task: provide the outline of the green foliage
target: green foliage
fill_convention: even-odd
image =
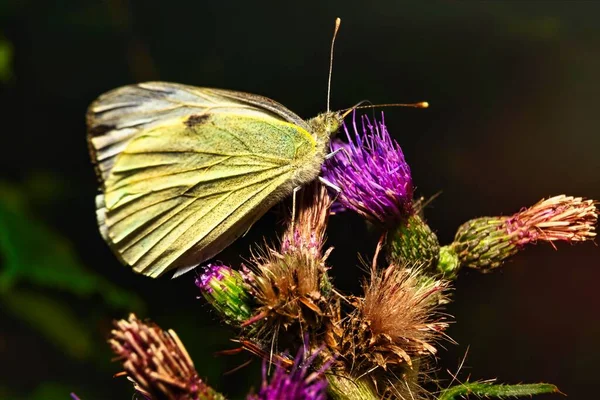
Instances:
[[[90,317],[81,318],[65,298],[74,297],[85,300],[97,295],[106,307],[143,312],[144,305],[138,296],[113,284],[101,276],[83,265],[68,240],[59,233],[34,216],[30,204],[41,198],[43,204],[51,204],[52,194],[34,181],[33,185],[25,184],[20,187],[0,182],[0,301],[2,309],[8,314],[25,322],[68,356],[78,360],[91,360],[97,351],[96,343],[101,339],[95,336],[93,329],[89,329]]]
[[[5,293],[1,296],[3,308],[11,313],[16,317],[29,323],[33,329],[37,330],[63,350],[71,357],[81,359],[88,357],[91,353],[94,345],[94,340],[89,330],[70,309],[68,304],[57,300],[49,296],[31,291],[19,290],[13,290]]]
[[[453,386],[443,391],[438,398],[438,400],[452,400],[470,396],[471,395],[480,398],[510,398],[529,397],[537,394],[556,393],[560,393],[557,387],[554,385],[544,383],[532,384],[517,384],[513,385],[501,384],[496,384],[492,382],[466,382],[459,385]]]
[[[11,43],[5,38],[0,34],[0,82],[3,83],[8,81],[12,78],[13,74],[12,66],[13,56],[13,47]]]
[[[0,290],[6,291],[19,281],[74,294],[84,299],[96,294],[101,296],[106,304],[115,308],[124,308],[139,312],[143,307],[141,300],[134,294],[120,288],[84,266],[80,261],[68,240],[30,215],[28,211],[24,193],[16,188],[0,183],[0,254],[4,260],[0,274]]]

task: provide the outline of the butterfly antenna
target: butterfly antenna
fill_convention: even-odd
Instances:
[[[330,112],[330,103],[331,85],[332,73],[334,53],[334,46],[338,31],[340,27],[341,23],[341,19],[336,17],[334,32],[331,44],[330,55],[330,61],[328,78],[327,95],[327,112]]]
[[[343,119],[353,111],[357,109],[382,108],[380,107],[405,107],[420,108],[424,109],[429,107],[429,102],[418,102],[416,103],[399,103],[379,104],[362,106],[358,105],[352,107],[347,109],[341,110]]]

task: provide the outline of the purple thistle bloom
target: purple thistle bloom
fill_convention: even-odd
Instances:
[[[263,383],[259,393],[248,395],[247,400],[327,400],[327,381],[324,377],[324,371],[328,369],[332,361],[326,363],[317,371],[311,373],[311,366],[317,356],[319,351],[317,351],[303,361],[304,350],[301,348],[289,373],[281,365],[277,365],[275,371],[272,376],[270,382],[267,381],[267,372],[266,361],[263,365]]]
[[[337,200],[344,208],[353,210],[371,221],[394,226],[403,221],[413,213],[412,201],[413,195],[413,187],[410,169],[405,160],[403,152],[397,142],[391,138],[385,125],[383,114],[380,122],[375,120],[373,125],[367,116],[361,116],[362,133],[357,127],[355,115],[353,115],[353,138],[346,124],[343,124],[349,144],[334,140],[330,146],[332,151],[338,152],[324,164],[323,173],[324,178],[342,189]]]
[[[199,276],[195,279],[195,283],[198,288],[209,293],[213,292],[213,287],[211,287],[211,283],[214,280],[221,281],[225,276],[223,274],[230,275],[231,268],[225,265],[220,262],[213,264],[211,263],[204,267],[204,272]]]

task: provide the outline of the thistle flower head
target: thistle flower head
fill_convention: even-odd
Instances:
[[[591,240],[596,236],[595,229],[598,217],[595,201],[578,197],[559,195],[547,199],[543,199],[534,205],[515,214],[506,221],[506,230],[509,235],[515,234],[511,241],[519,245],[523,245],[540,240],[549,242],[558,241],[564,241],[573,242]]]
[[[319,258],[323,257],[322,250],[325,239],[325,232],[332,202],[324,186],[318,182],[314,182],[296,193],[299,208],[296,215],[291,217],[286,230],[282,236],[281,253],[285,254],[300,253],[305,253],[305,257]]]
[[[448,324],[440,320],[436,320],[436,308],[439,303],[439,294],[446,289],[446,283],[431,278],[423,280],[419,270],[406,268],[396,265],[391,265],[382,272],[376,272],[369,283],[364,286],[365,293],[363,301],[359,307],[360,319],[367,325],[374,341],[380,343],[381,348],[397,355],[395,362],[411,364],[411,358],[436,353],[437,351],[433,344],[439,337]],[[387,359],[386,363],[393,363],[394,357],[385,356],[381,359]]]
[[[219,312],[226,322],[236,325],[240,324],[246,320],[251,316],[250,296],[243,278],[240,273],[221,263],[217,262],[206,266],[203,273],[196,278],[195,283],[199,288],[205,299]]]
[[[534,205],[508,217],[486,217],[478,218],[468,221],[459,227],[453,243],[449,246],[445,246],[440,250],[444,255],[438,265],[438,270],[448,276],[454,276],[458,267],[465,266],[485,271],[501,266],[507,258],[515,254],[527,244],[543,241],[552,243],[558,241],[576,242],[590,240],[596,237],[595,228],[598,216],[595,201],[571,196],[560,195],[547,199],[543,199]]]
[[[368,370],[375,366],[385,369],[398,365],[412,367],[413,359],[437,353],[434,344],[448,324],[437,316],[437,308],[440,303],[440,298],[447,287],[445,282],[424,276],[418,269],[411,269],[391,264],[386,270],[373,272],[370,281],[364,285],[364,297],[357,299],[356,309],[346,323],[342,341],[342,358],[350,362],[361,370]]]
[[[115,327],[112,331],[109,343],[113,351],[122,362],[126,373],[133,382],[136,390],[139,394],[149,399],[188,400],[219,400],[224,398],[208,386],[199,378],[191,358],[175,332],[171,330],[164,331],[154,323],[139,321],[133,313],[127,320],[114,321]]]
[[[245,325],[253,325],[258,330],[265,334],[279,331],[282,327],[285,331],[293,324],[312,324],[325,315],[329,304],[327,299],[331,286],[327,273],[325,262],[329,254],[329,250],[323,253],[324,234],[331,203],[326,190],[322,185],[317,182],[303,188],[297,195],[298,210],[297,217],[289,222],[288,227],[283,236],[280,249],[268,248],[260,255],[254,257],[252,272],[248,275],[247,281],[258,307],[255,315]]]
[[[420,398],[421,389],[418,384],[418,377],[427,358],[437,352],[435,345],[448,325],[437,311],[443,297],[448,283],[423,275],[420,269],[410,268],[392,264],[383,271],[374,271],[369,282],[364,284],[364,297],[355,299],[355,310],[340,323],[341,331],[334,345],[328,344],[333,354],[338,355],[337,365],[341,365],[343,370],[351,372],[353,376],[370,376],[381,395],[390,395],[394,398]],[[400,386],[395,384],[398,378],[401,377]]]
[[[291,400],[327,400],[327,381],[324,376],[324,373],[331,364],[326,362],[321,368],[316,371],[312,369],[315,360],[318,355],[318,351],[309,356],[306,360],[303,360],[304,354],[303,348],[301,348],[289,372],[279,364],[276,368],[269,382],[267,375],[266,361],[263,365],[263,382],[260,391],[256,394],[248,395],[247,400],[278,400],[282,399]]]
[[[338,152],[324,164],[323,171],[324,178],[340,188],[341,192],[337,199],[342,206],[358,213],[369,220],[386,225],[396,226],[414,212],[412,207],[413,189],[412,180],[409,166],[405,160],[403,152],[397,142],[391,138],[385,125],[382,112],[381,122],[376,120],[372,124],[366,115],[361,117],[361,130],[357,127],[355,115],[353,119],[352,128],[353,134],[350,133],[347,124],[342,125],[350,143],[344,144],[339,141],[332,141],[331,150]]]

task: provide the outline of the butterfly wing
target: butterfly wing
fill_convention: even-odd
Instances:
[[[119,257],[136,271],[154,277],[174,268],[186,269],[214,256],[244,232],[274,204],[294,189],[295,178],[305,161],[315,156],[315,142],[303,121],[279,104],[261,97],[247,94],[164,83],[151,83],[124,87],[102,96],[90,108],[88,119],[90,148],[103,184],[103,193],[97,198],[97,212],[101,233]]]

